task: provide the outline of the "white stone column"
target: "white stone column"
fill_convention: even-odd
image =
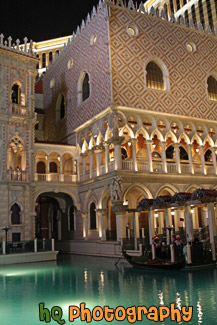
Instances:
[[[81,178],[80,169],[80,155],[78,155],[77,160],[77,178],[78,182],[79,182]]]
[[[21,170],[25,171],[26,169],[26,152],[22,152],[21,155]]]
[[[215,243],[215,238],[214,238],[216,235],[216,221],[215,216],[214,203],[208,203],[207,205],[208,209],[208,213],[209,227],[210,241],[212,252],[212,257],[213,261],[216,261]]]
[[[63,167],[62,158],[63,157],[59,157],[59,179],[60,181],[64,181]]]
[[[133,171],[138,171],[137,164],[136,151],[136,147],[137,139],[131,139],[132,148],[132,152],[133,166]]]
[[[204,146],[199,146],[199,148],[201,155],[201,163],[202,173],[205,174],[206,174],[205,164],[204,151]]]
[[[124,205],[123,207],[123,201],[115,201],[117,202],[112,202],[112,206],[114,213],[115,211],[116,217],[116,227],[117,237],[117,241],[121,241],[122,238],[126,238],[126,220],[125,213],[126,209]]]
[[[88,214],[86,213],[82,213],[83,229],[83,238],[86,239],[88,238]]]
[[[163,172],[167,173],[167,169],[166,156],[166,151],[165,149],[166,143],[167,142],[164,141],[160,142],[160,145],[162,149],[162,160],[163,168]]]
[[[216,147],[212,147],[211,149],[212,153],[212,159],[213,165],[214,175],[217,175],[216,164],[216,153],[215,153],[217,149]]]
[[[188,144],[187,146],[188,150],[188,154],[189,166],[189,170],[190,174],[194,174],[193,164],[192,155],[192,149],[193,145],[192,144]]]
[[[102,150],[101,146],[97,146],[95,151],[96,155],[96,168],[97,176],[100,176],[101,174],[101,167],[100,169],[102,162],[102,154],[103,150]]]
[[[83,180],[85,179],[86,169],[85,171],[86,159],[85,161],[86,157],[86,153],[83,153],[81,154],[82,158],[82,176]]]
[[[106,141],[104,145],[105,149],[105,172],[108,173],[109,171],[109,145]]]
[[[189,206],[186,205],[185,208],[185,212],[186,228],[186,236],[187,242],[188,242],[192,241],[193,237],[193,232],[192,217],[190,213],[189,212]]]
[[[89,150],[89,178],[92,179],[93,171],[93,151],[91,150]]]
[[[152,245],[152,239],[154,235],[154,211],[152,210],[148,210],[148,214],[149,228],[149,233],[150,245]]]
[[[102,240],[106,240],[106,236],[107,222],[107,215],[108,211],[105,209],[99,209],[95,212],[97,212],[99,223],[99,236],[101,239]]]
[[[171,210],[170,208],[166,208],[165,212],[166,218],[166,228],[170,227],[169,216],[170,212],[171,214]],[[169,230],[167,228],[166,230],[166,235],[167,241],[167,245],[170,245],[171,241],[170,234],[171,234]]]
[[[124,140],[124,137],[119,137],[119,133],[117,127],[114,131],[114,135],[111,141],[114,145],[115,162],[115,170],[121,170],[122,168],[122,164],[121,149],[121,145]]]
[[[181,173],[180,158],[180,151],[179,149],[180,145],[176,143],[177,144],[174,144],[175,149],[176,165],[176,169],[177,173]]]
[[[148,160],[148,164],[149,172],[153,172],[153,168],[152,155],[151,148],[152,142],[151,140],[147,140],[145,143],[147,147]]]
[[[47,165],[46,172],[47,173],[46,178],[47,181],[50,181],[50,165],[49,156],[46,156]]]

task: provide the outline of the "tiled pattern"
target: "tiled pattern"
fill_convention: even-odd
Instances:
[[[110,19],[111,33],[112,65],[112,74],[114,101],[118,104],[131,107],[168,113],[172,113],[213,120],[217,120],[217,102],[208,101],[206,85],[206,81],[208,73],[213,71],[217,72],[217,38],[194,30],[145,15],[136,13],[126,9],[120,9],[112,6],[111,11],[112,15]],[[169,72],[170,82],[170,92],[145,89],[145,75],[144,71],[145,61],[151,57],[158,57],[164,62]],[[126,28],[129,23],[135,24],[139,28],[139,33],[137,37],[132,37],[128,35]],[[196,43],[197,51],[194,53],[188,53],[186,49],[186,42],[190,42]]]

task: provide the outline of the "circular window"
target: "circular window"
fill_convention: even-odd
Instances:
[[[73,66],[73,59],[69,59],[67,65],[68,70],[71,70]]]
[[[195,44],[191,42],[187,42],[186,44],[186,48],[189,53],[192,53],[196,51],[196,45]]]
[[[130,36],[134,36],[133,37],[138,35],[138,29],[135,25],[131,24],[127,26],[127,31]]]
[[[55,79],[51,79],[50,82],[50,87],[51,89],[54,88],[55,84]]]
[[[90,40],[90,44],[91,46],[95,45],[97,40],[97,36],[94,34],[92,34]]]

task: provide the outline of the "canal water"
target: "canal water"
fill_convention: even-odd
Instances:
[[[161,272],[143,271],[132,268],[124,261],[116,259],[69,255],[67,256],[60,256],[57,262],[46,262],[38,264],[28,264],[1,267],[0,272],[0,325],[32,325],[47,324],[39,319],[39,303],[44,303],[44,307],[51,310],[53,306],[59,306],[63,312],[61,320],[65,319],[65,324],[88,324],[78,317],[74,322],[69,322],[69,306],[78,306],[82,303],[86,303],[85,307],[92,311],[95,306],[108,306],[115,310],[118,306],[122,306],[126,309],[133,306],[159,307],[164,305],[169,307],[172,302],[176,308],[193,306],[193,317],[188,324],[204,324],[212,325],[217,324],[217,269],[209,269],[190,272],[186,271]],[[141,321],[136,320],[134,324],[178,324],[168,317],[164,322],[148,320],[146,314]],[[122,321],[113,320],[111,324],[129,324],[127,317]],[[91,324],[110,324],[104,319],[98,322],[92,321]],[[53,309],[54,318],[61,311]],[[51,318],[50,324],[59,324]],[[124,311],[119,310],[119,316],[124,315]],[[183,319],[179,324],[186,324]],[[96,316],[101,314],[97,311]]]

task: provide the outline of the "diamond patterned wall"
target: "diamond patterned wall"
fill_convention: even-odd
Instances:
[[[120,105],[168,113],[172,113],[213,120],[217,120],[217,103],[208,100],[206,85],[207,75],[214,70],[217,74],[217,38],[213,36],[149,16],[112,6],[110,22],[113,90],[114,102]],[[151,57],[158,57],[164,62],[169,72],[170,82],[170,91],[149,90],[145,88],[145,76],[144,71],[145,61]],[[127,24],[133,24],[137,26],[139,30],[139,34],[135,37],[130,36],[127,32]],[[186,48],[186,42],[191,42],[195,43],[197,49],[195,53],[189,53]]]

